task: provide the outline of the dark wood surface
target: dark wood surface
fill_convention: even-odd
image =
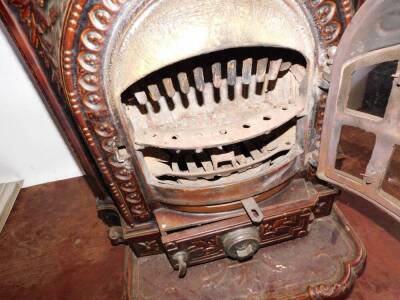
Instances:
[[[123,247],[112,247],[107,237],[105,225],[97,218],[94,196],[83,178],[78,178],[36,186],[22,190],[3,231],[0,235],[0,299],[44,299],[48,300],[65,299],[105,300],[121,298],[123,269]]]
[[[83,178],[77,178],[37,186],[22,190],[6,225],[0,236],[0,299],[121,299],[123,291],[122,285],[124,253],[123,247],[112,247],[107,239],[104,225],[96,218],[95,199]],[[399,299],[400,291],[400,226],[361,199],[343,192],[339,205],[348,220],[365,244],[368,254],[366,269],[348,298],[358,300],[390,300]],[[343,203],[348,201],[351,205]]]

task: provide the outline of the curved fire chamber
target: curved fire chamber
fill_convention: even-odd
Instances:
[[[248,47],[223,50],[187,59],[163,68],[132,84],[121,94],[121,100],[134,130],[135,149],[152,179],[161,184],[184,186],[204,186],[225,184],[261,174],[267,174],[296,157],[301,148],[296,138],[297,120],[305,106],[306,80],[306,60],[299,52],[281,48]]]

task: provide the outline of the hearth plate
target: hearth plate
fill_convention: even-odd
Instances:
[[[266,248],[260,249],[253,259],[242,263],[228,259],[223,259],[192,267],[185,278],[179,279],[164,254],[156,256],[137,258],[128,249],[126,256],[126,299],[261,299],[299,299],[337,297],[342,295],[349,291],[356,278],[362,271],[366,256],[366,252],[360,240],[349,226],[341,212],[335,206],[333,213],[329,216],[314,220],[309,235],[303,238],[274,245]]]

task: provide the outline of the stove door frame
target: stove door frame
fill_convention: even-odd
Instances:
[[[352,89],[352,77],[355,71],[394,60],[400,61],[400,3],[396,0],[367,0],[356,14],[343,36],[338,46],[332,68],[330,88],[326,104],[317,173],[318,177],[355,193],[365,198],[384,210],[396,219],[400,221],[400,200],[391,195],[383,190],[382,185],[391,163],[392,156],[394,158],[395,145],[400,145],[400,105],[397,101],[400,97],[400,82],[398,76],[400,72],[400,64],[397,64],[397,69],[394,75],[393,83],[383,119],[374,115],[348,108],[348,103]],[[340,150],[341,131],[344,125],[353,127],[375,135],[375,139],[370,158],[360,179],[338,169],[336,163]],[[361,153],[357,153],[355,159],[362,160]]]

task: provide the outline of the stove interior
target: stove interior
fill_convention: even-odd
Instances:
[[[261,47],[244,47],[227,49],[198,56],[183,60],[158,70],[130,85],[121,95],[123,106],[134,131],[134,145],[149,181],[157,184],[194,187],[225,184],[267,172],[294,158],[294,154],[301,146],[297,138],[298,122],[304,109],[307,90],[307,62],[300,52],[283,48]]]

